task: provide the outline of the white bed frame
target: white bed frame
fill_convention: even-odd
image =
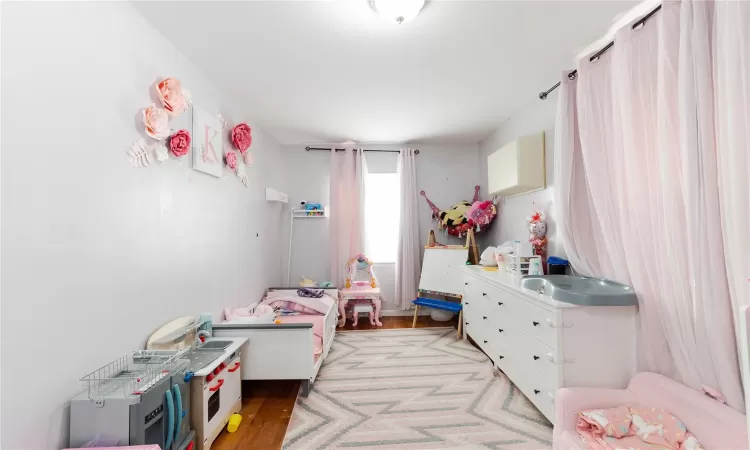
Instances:
[[[311,323],[287,324],[213,324],[213,337],[248,337],[248,344],[241,348],[241,380],[268,380],[297,379],[302,380],[302,395],[307,396],[320,368],[328,353],[332,344],[337,324],[337,314],[338,292],[337,288],[322,288],[335,300],[329,311],[325,314],[324,325],[323,352],[316,361],[313,356],[314,342],[313,327]],[[285,292],[295,295],[298,288],[269,288],[268,291]]]

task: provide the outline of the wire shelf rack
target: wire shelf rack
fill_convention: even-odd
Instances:
[[[174,370],[181,352],[168,350],[139,350],[120,357],[100,368],[84,376],[80,380],[88,389],[89,400],[100,400],[105,397],[115,394],[120,388],[124,397],[136,396],[143,393]]]

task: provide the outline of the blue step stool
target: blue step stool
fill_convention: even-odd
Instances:
[[[462,304],[454,302],[419,297],[411,302],[417,307],[415,309],[412,328],[415,328],[418,315],[419,307],[423,306],[443,310],[450,311],[454,313],[459,312],[458,325],[458,333],[459,338],[462,334]]]

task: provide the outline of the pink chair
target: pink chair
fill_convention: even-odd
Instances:
[[[582,441],[576,431],[577,416],[581,410],[610,408],[628,404],[642,406],[663,408],[681,420],[706,449],[748,449],[748,439],[745,420],[745,415],[711,398],[700,392],[655,373],[642,372],[635,375],[626,389],[578,388],[564,388],[557,391],[555,402],[555,423],[553,435],[553,450],[589,449]]]

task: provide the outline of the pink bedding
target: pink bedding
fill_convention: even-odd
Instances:
[[[299,323],[313,323],[314,347],[314,358],[323,353],[323,344],[324,322],[325,316],[319,315],[296,315],[292,316],[280,316],[276,318],[284,324]]]
[[[277,308],[302,313],[298,315],[286,315],[280,314],[276,315],[275,320],[283,324],[309,323],[313,325],[314,344],[313,355],[316,360],[323,351],[323,342],[325,314],[335,307],[336,301],[333,297],[327,294],[320,298],[300,297],[296,292],[282,291],[270,291],[260,303],[251,305],[246,308],[241,308],[233,310],[225,309],[224,316],[228,320],[251,315],[250,310],[269,310]]]
[[[326,294],[319,298],[300,297],[295,293],[291,293],[287,291],[272,291],[267,293],[266,297],[261,302],[261,304],[271,305],[277,302],[285,302],[290,309],[303,312],[310,314],[314,312],[325,314],[335,305],[336,301],[330,295]],[[294,306],[290,304],[296,304]]]

